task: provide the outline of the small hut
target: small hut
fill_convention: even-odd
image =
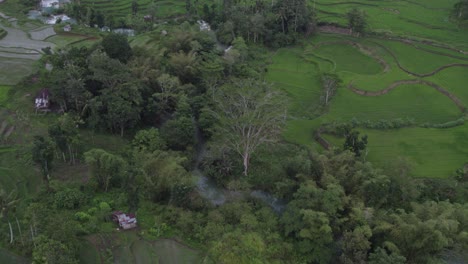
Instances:
[[[45,88],[41,90],[40,90],[38,94],[36,95],[35,100],[35,105],[36,113],[38,110],[43,111],[49,111],[50,104],[49,99],[49,90]]]
[[[71,30],[72,29],[70,24],[68,24],[64,26],[63,29],[65,32],[70,32]]]
[[[127,214],[120,211],[116,211],[112,213],[112,218],[114,222],[118,223],[119,227],[120,227],[125,230],[133,228],[137,227],[136,226],[137,222],[136,218],[134,214]]]

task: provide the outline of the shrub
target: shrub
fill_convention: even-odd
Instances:
[[[95,207],[91,207],[93,208],[88,209],[87,213],[90,215],[94,215],[97,211],[97,208]]]
[[[77,212],[75,215],[76,220],[77,220],[82,223],[87,222],[91,219],[91,216],[88,214],[84,212]]]
[[[367,120],[363,121],[353,118],[349,122],[339,123],[332,123],[326,124],[321,127],[322,131],[327,133],[339,136],[344,136],[346,129],[352,129],[358,127],[373,129],[396,129],[406,127],[410,127],[416,125],[415,120],[410,118],[400,118],[388,120],[382,119],[377,121],[373,121]]]
[[[86,203],[86,196],[78,190],[76,189],[71,189],[67,188],[65,189],[60,191],[55,194],[54,199],[54,203],[57,208],[74,209],[80,208],[80,207]]]
[[[437,124],[426,123],[422,125],[423,127],[428,128],[450,128],[463,125],[465,120],[464,117],[462,117],[456,120],[452,121],[450,121],[445,123]]]
[[[140,151],[154,152],[154,151],[158,150],[162,150],[166,148],[166,144],[165,142],[161,137],[159,133],[159,130],[155,128],[149,128],[151,129],[142,130],[138,131],[134,138],[132,142],[132,146]]]
[[[99,206],[100,211],[105,212],[110,212],[111,210],[111,208],[109,204],[105,202],[101,202],[100,201]]]
[[[179,118],[167,121],[161,129],[161,135],[170,148],[176,150],[184,150],[189,146],[195,144],[193,134],[195,128],[193,123],[191,119],[187,117],[179,117]]]

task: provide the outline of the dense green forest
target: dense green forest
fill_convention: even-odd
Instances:
[[[468,99],[465,87],[468,74],[468,1],[364,1],[348,2],[335,0],[179,1],[92,1],[82,0],[61,7],[56,13],[66,13],[77,20],[70,33],[64,32],[63,24],[48,28],[61,33],[36,40],[34,33],[44,28],[20,16],[18,21],[0,16],[0,68],[10,76],[0,77],[0,263],[360,263],[383,264],[414,263],[464,263],[468,258],[468,181],[466,108]],[[119,230],[111,217],[116,210],[134,214],[139,223],[136,229]],[[33,1],[5,1],[0,7],[0,11],[12,16],[37,4]],[[28,32],[32,47],[8,46],[10,38],[21,30]],[[51,104],[46,112],[34,108],[34,98],[46,90]],[[137,30],[133,37],[96,29],[93,25]],[[25,68],[22,75],[13,70],[13,62]],[[33,62],[25,62],[24,54],[39,57]]]

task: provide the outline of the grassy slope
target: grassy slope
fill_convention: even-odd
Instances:
[[[11,87],[10,86],[0,85],[0,106],[3,106],[4,104],[7,100],[8,93]]]
[[[468,155],[468,137],[466,137],[468,130],[468,123],[463,126],[447,129],[408,128],[393,130],[380,130],[358,129],[363,133],[368,135],[369,145],[369,149],[368,160],[377,164],[383,166],[399,157],[404,157],[410,162],[413,174],[419,177],[423,177],[444,178],[453,174],[455,170],[464,164]],[[343,139],[334,138],[330,136],[325,137],[338,146],[343,145]]]
[[[387,32],[403,36],[417,37],[424,39],[430,39],[466,49],[468,49],[468,34],[454,26],[449,19],[450,11],[454,4],[459,0],[435,1],[417,0],[407,1],[403,0],[391,1],[381,1],[363,0],[349,1],[327,0],[316,0],[316,6],[319,16],[319,20],[346,25],[345,13],[354,7],[364,10],[368,14],[370,27],[373,31],[382,32]],[[309,0],[312,6],[314,1]]]
[[[433,82],[443,87],[468,105],[468,90],[465,85],[468,81],[468,68],[457,67],[445,69],[432,76],[421,78],[410,75],[398,68],[397,62],[385,48],[394,53],[403,68],[418,73],[429,73],[446,64],[468,62],[468,56],[452,50],[418,43],[414,46],[391,40],[369,39],[356,39],[351,37],[328,34],[321,34],[311,40],[305,48],[281,49],[274,55],[267,79],[272,81],[292,95],[291,106],[293,117],[288,123],[284,138],[292,142],[316,148],[320,148],[313,139],[313,131],[322,124],[333,121],[348,121],[353,118],[364,120],[373,120],[411,117],[418,123],[442,123],[459,118],[461,113],[454,103],[445,96],[428,86],[422,85],[402,85],[387,94],[377,97],[366,97],[355,94],[345,87],[338,91],[324,115],[314,119],[310,111],[320,100],[320,88],[317,72],[322,71],[334,71],[343,79],[345,86],[352,82],[354,86],[365,90],[376,91],[381,90],[398,80],[419,79]],[[468,131],[468,125],[447,129],[406,128],[388,131],[360,129],[369,136],[369,154],[368,159],[381,165],[400,156],[407,158],[412,163],[414,176],[423,177],[447,177],[466,162],[464,149],[468,149],[468,141],[462,139]],[[424,37],[425,30],[420,31],[421,24],[447,11],[447,3],[426,2],[431,7],[444,9],[431,10],[433,14],[416,16],[422,23],[409,22],[403,15],[398,25],[386,25],[390,27],[407,27],[405,33],[418,32],[417,36]],[[369,48],[388,65],[386,71],[372,58],[362,53],[356,48],[344,43],[337,43],[351,40]],[[452,28],[448,32],[454,35],[447,39],[448,35],[442,35],[435,29],[429,29],[437,41],[447,40],[449,44],[459,43],[460,35],[454,34],[458,29],[449,23],[445,26]],[[399,1],[396,5],[402,13],[416,12],[415,4]],[[378,3],[379,7],[367,6],[363,7],[372,11],[370,17],[377,14],[377,9],[387,12],[390,6],[388,1]],[[357,4],[319,6],[343,13]],[[342,140],[325,135],[338,146],[342,145]],[[377,23],[371,19],[372,27],[389,23],[389,20]],[[356,2],[376,4],[375,1],[361,1]],[[324,44],[318,47],[314,45],[326,42],[334,42]],[[319,2],[333,3],[323,0]]]
[[[4,58],[0,57],[0,72],[8,72],[8,74],[0,74],[0,84],[13,85],[20,81],[23,77],[32,73],[34,68],[32,61],[27,59],[11,58]],[[5,60],[6,63],[1,63],[1,60]]]
[[[272,82],[275,82],[277,87],[280,87],[290,94],[292,98],[291,114],[296,115],[307,115],[307,113],[314,111],[315,103],[319,100],[320,92],[318,89],[318,77],[317,79],[318,70],[315,65],[301,59],[301,49],[282,49],[277,52],[273,58],[273,65],[268,69],[267,79]]]

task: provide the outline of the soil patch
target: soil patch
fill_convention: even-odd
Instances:
[[[319,26],[318,28],[318,31],[324,33],[329,33],[345,35],[352,35],[350,30],[349,28],[345,28],[332,25],[327,25],[323,26]]]

